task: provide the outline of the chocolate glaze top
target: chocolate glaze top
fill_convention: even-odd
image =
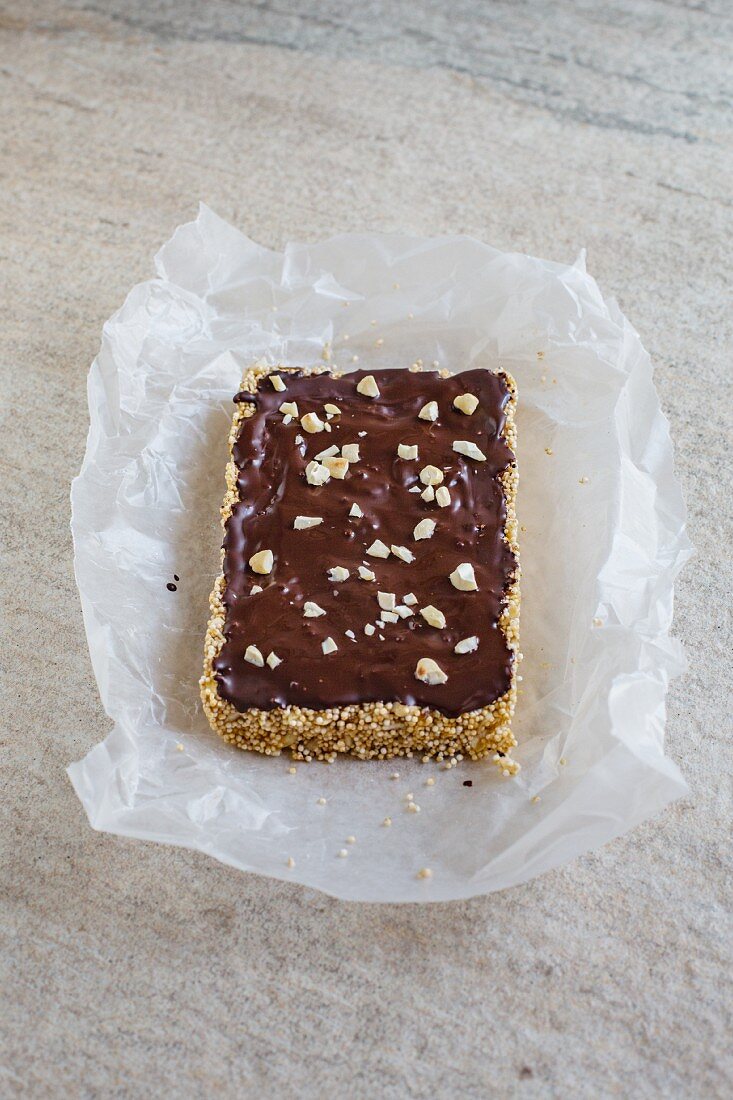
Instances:
[[[452,716],[487,706],[510,687],[513,656],[498,625],[504,597],[516,569],[516,559],[504,538],[505,502],[499,475],[514,458],[502,436],[509,393],[504,376],[476,369],[443,380],[437,373],[391,369],[353,372],[343,376],[281,374],[287,391],[276,392],[267,378],[260,382],[253,415],[243,419],[233,451],[239,498],[224,529],[225,642],[213,665],[221,695],[239,710],[296,706],[317,709],[379,700],[426,706]],[[323,449],[358,442],[361,460],[350,465],[345,478],[318,487],[306,483],[305,466]],[[407,593],[415,593],[414,615],[364,634],[364,625],[379,619],[378,591],[394,593],[399,604]],[[443,508],[409,492],[428,463],[442,469],[452,504]],[[325,421],[324,403],[336,404],[342,412],[329,421],[332,431],[308,434],[294,418],[287,426],[278,407],[285,401],[297,402],[299,417],[314,411]],[[375,539],[407,547],[416,557],[410,565],[391,554],[385,561],[365,554]],[[446,684],[430,686],[414,678],[417,661],[431,656],[448,676]],[[462,561],[473,564],[479,591],[455,590],[448,576]],[[273,670],[244,661],[247,645],[257,646],[265,659],[272,650],[283,662]],[[261,577],[248,566],[249,557],[266,548],[274,554],[273,572]],[[487,457],[485,463],[465,458],[452,450],[453,440],[472,440]],[[470,417],[453,408],[453,399],[461,393],[475,394],[480,404]],[[446,615],[445,629],[430,627],[418,611],[431,603]],[[373,373],[381,394],[376,400],[357,393],[356,384],[368,373]],[[437,522],[433,537],[415,542],[412,528],[428,516]],[[480,639],[477,651],[459,656],[452,651],[457,641],[473,635]],[[292,523],[297,515],[324,517],[320,526],[295,531]],[[419,410],[431,399],[438,403],[439,416],[435,423],[417,418]],[[397,450],[400,443],[419,445],[418,460],[399,459]],[[316,618],[303,617],[304,602],[315,601],[327,614]],[[330,582],[327,571],[336,565],[350,570],[347,581]],[[376,574],[376,582],[360,580],[357,569],[363,563]],[[324,655],[320,643],[332,636],[338,651]],[[353,502],[361,507],[363,518],[348,517]]]

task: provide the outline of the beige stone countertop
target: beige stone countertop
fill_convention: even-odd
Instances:
[[[5,751],[2,799],[0,1093],[5,1097],[380,1097],[720,1098],[731,1096],[731,666],[733,597],[732,193],[733,11],[727,1],[547,0],[518,4],[472,0],[261,0],[56,0],[7,0],[0,4],[0,328],[2,503],[2,705]],[[64,772],[109,729],[92,675],[72,569],[68,487],[82,460],[88,423],[84,384],[105,320],[151,269],[151,256],[179,223],[194,217],[199,199],[269,247],[355,229],[470,234],[497,245],[567,262],[587,246],[589,269],[629,316],[653,358],[662,406],[670,420],[697,553],[679,581],[675,625],[691,664],[669,695],[668,750],[689,779],[691,795],[631,834],[535,882],[488,898],[435,906],[361,906],[233,871],[200,854],[93,832]]]

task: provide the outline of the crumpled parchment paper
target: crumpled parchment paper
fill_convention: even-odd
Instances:
[[[91,424],[84,464],[72,490],[75,566],[94,671],[113,730],[68,772],[94,828],[198,849],[238,868],[306,884],[341,898],[384,902],[460,899],[521,883],[632,828],[687,791],[678,769],[663,753],[666,692],[670,678],[685,668],[680,645],[669,637],[675,576],[691,552],[668,429],[653,386],[649,356],[615,303],[604,300],[581,259],[571,267],[501,252],[467,237],[426,239],[352,234],[276,252],[261,248],[203,206],[196,220],[179,228],[156,257],[157,278],[136,287],[107,325],[88,383]],[[492,762],[462,762],[450,770],[413,760],[300,765],[232,750],[208,729],[197,697],[209,593],[217,571],[227,434],[242,368],[260,356],[274,363],[313,364],[328,345],[339,368],[407,366],[417,358],[456,369],[506,367],[518,379],[523,678],[515,724],[521,773],[502,779]],[[405,812],[406,792],[422,807],[419,814]],[[349,835],[348,858],[338,858]],[[426,866],[432,878],[415,877]]]

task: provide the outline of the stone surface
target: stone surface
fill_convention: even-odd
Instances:
[[[724,1097],[731,1092],[730,747],[732,554],[731,273],[731,9],[726,2],[494,3],[269,3],[7,0],[0,15],[0,233],[3,275],[2,375],[3,693],[6,775],[2,803],[2,983],[9,1002],[1,1018],[3,1096],[319,1096]],[[93,833],[63,771],[108,729],[89,664],[71,565],[68,489],[83,454],[86,432],[85,377],[104,322],[133,283],[150,275],[150,255],[202,200],[267,246],[355,229],[471,233],[495,244],[567,261],[587,245],[589,268],[635,323],[653,356],[662,403],[671,420],[697,555],[680,580],[676,624],[692,666],[670,695],[668,748],[691,782],[691,796],[633,834],[534,883],[490,898],[436,907],[359,907],[228,870],[200,855]]]

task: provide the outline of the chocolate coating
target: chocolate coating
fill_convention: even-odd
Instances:
[[[498,623],[506,591],[516,571],[516,558],[504,538],[505,500],[499,476],[514,457],[502,436],[509,391],[502,375],[478,369],[443,379],[436,373],[393,370],[351,372],[344,376],[282,374],[287,391],[277,393],[265,379],[257,391],[254,414],[242,421],[234,450],[239,500],[225,526],[225,642],[213,665],[221,696],[240,710],[296,706],[319,710],[348,704],[387,701],[430,707],[451,717],[485,707],[510,688],[513,657]],[[318,487],[306,483],[305,466],[323,449],[358,442],[361,458],[342,479]],[[363,626],[378,619],[377,590],[395,593],[398,604],[409,591],[417,596],[413,615],[364,635]],[[408,491],[428,463],[443,469],[452,504],[443,509]],[[296,419],[286,426],[278,407],[285,401],[298,403],[299,418],[311,410],[325,420],[324,404],[331,401],[342,411],[330,421],[332,432],[306,433]],[[430,686],[414,678],[415,666],[421,657],[432,657],[449,677],[446,684]],[[365,555],[374,539],[407,547],[416,557],[409,565],[391,554],[384,560]],[[462,561],[473,564],[479,591],[457,591],[448,576]],[[243,660],[248,644],[283,659],[277,668],[259,668]],[[252,573],[247,559],[264,548],[274,553],[274,567],[267,577]],[[470,439],[487,455],[484,463],[454,453],[452,442]],[[453,408],[453,399],[464,392],[476,395],[480,405],[470,417]],[[443,611],[446,628],[431,628],[418,611],[430,603]],[[359,394],[355,385],[368,373],[373,373],[381,394],[376,400]],[[412,528],[426,516],[437,522],[432,538],[415,542]],[[458,641],[474,634],[480,639],[477,651],[459,656],[452,651]],[[320,526],[296,531],[292,523],[297,515],[324,517]],[[417,418],[419,410],[430,400],[438,402],[439,418],[434,423]],[[337,564],[351,571],[347,581],[331,583],[326,572]],[[418,460],[399,459],[398,444],[418,444]],[[315,601],[327,615],[304,619],[304,602]],[[363,563],[376,574],[376,582],[361,581],[357,570]],[[320,643],[330,635],[338,651],[324,656]],[[363,518],[348,517],[353,502],[362,509]],[[352,629],[356,642],[344,635]]]

